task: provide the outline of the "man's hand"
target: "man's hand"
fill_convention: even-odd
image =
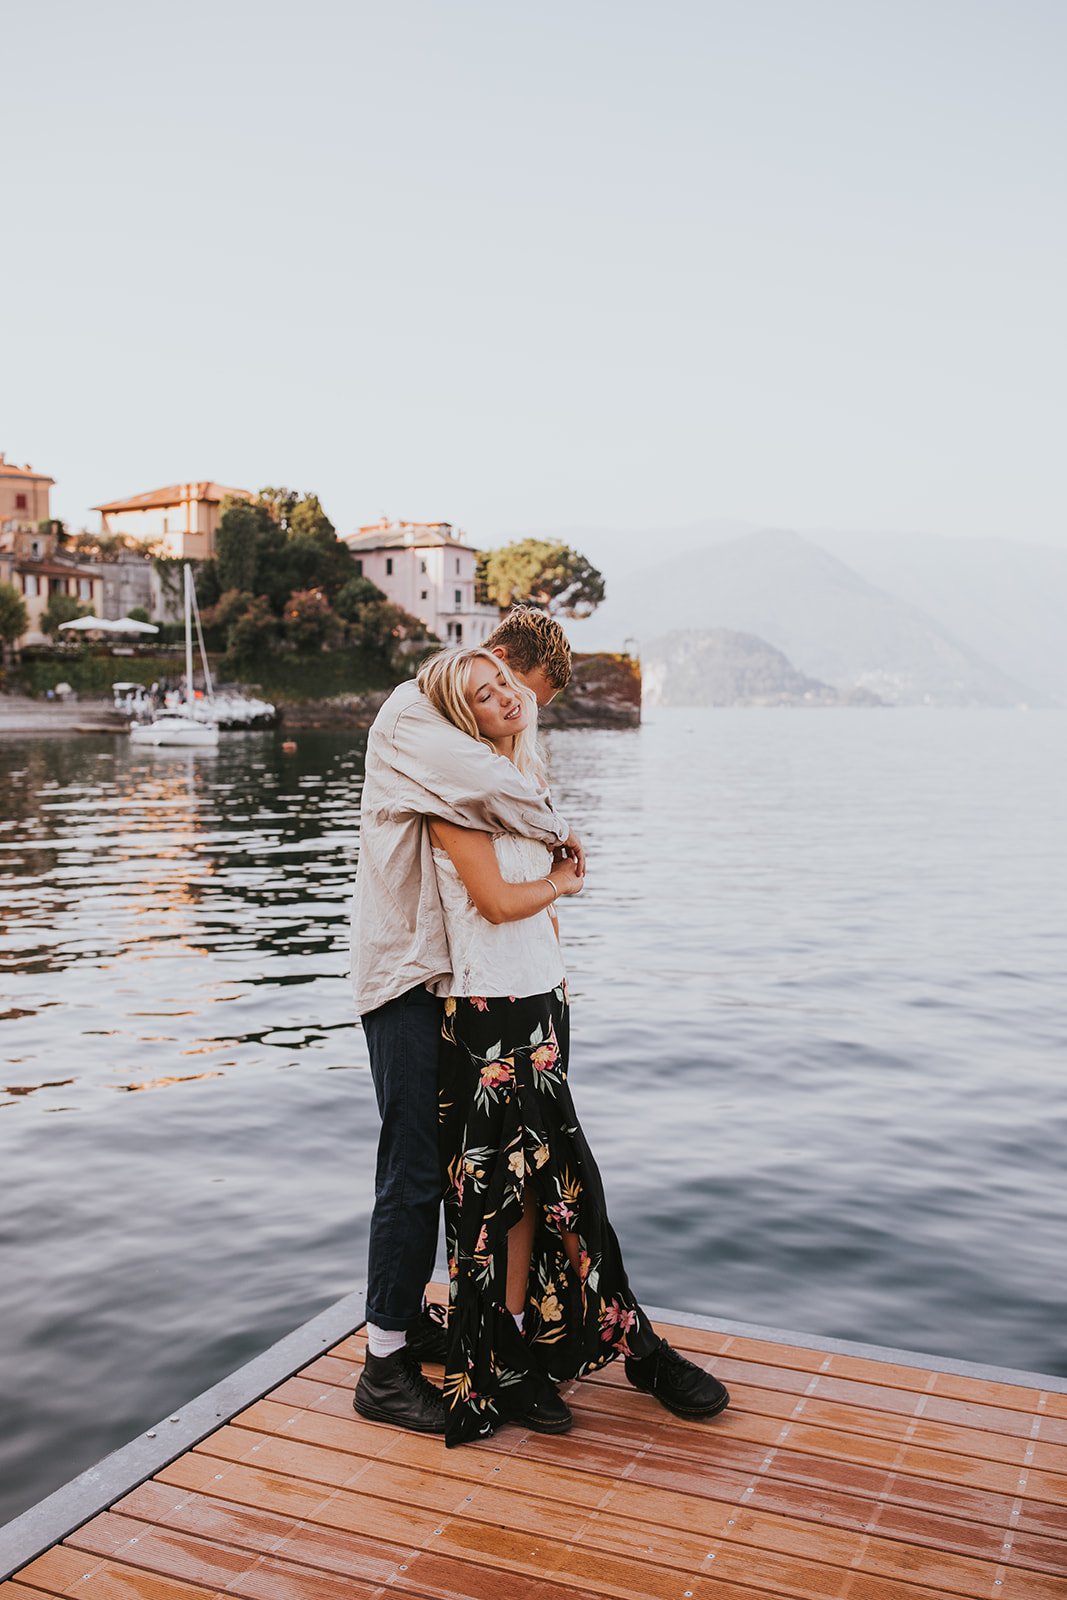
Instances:
[[[573,860],[577,874],[581,877],[585,876],[586,864],[584,849],[577,835],[573,831],[564,844],[556,849],[553,853],[556,860],[567,858]]]

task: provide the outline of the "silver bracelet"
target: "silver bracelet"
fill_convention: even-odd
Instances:
[[[546,874],[544,877],[544,881],[548,882],[553,889],[553,901],[549,904],[554,904],[559,895],[559,885],[552,879],[550,875]]]

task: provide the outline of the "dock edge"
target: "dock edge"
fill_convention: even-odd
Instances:
[[[104,1511],[227,1422],[361,1326],[365,1320],[365,1287],[342,1298],[178,1410],[111,1454],[0,1529],[0,1583],[7,1580],[28,1563]],[[999,1383],[1067,1395],[1067,1378],[972,1362],[647,1306],[651,1320],[705,1331]]]

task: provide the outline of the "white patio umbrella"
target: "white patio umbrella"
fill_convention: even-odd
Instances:
[[[60,625],[60,631],[99,632],[118,634],[156,634],[159,630],[156,625],[127,617],[113,620],[98,618],[90,615],[73,619]]]
[[[116,633],[137,634],[155,634],[159,632],[158,626],[129,617],[124,617],[110,622],[109,630]]]
[[[59,625],[59,631],[71,631],[87,632],[91,631],[112,632],[113,624],[106,620],[89,615],[72,619]]]

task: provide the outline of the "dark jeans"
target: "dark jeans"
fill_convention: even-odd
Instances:
[[[378,1145],[374,1208],[370,1226],[366,1315],[369,1321],[386,1330],[406,1330],[421,1310],[423,1294],[435,1262],[442,1191],[438,1141],[438,1064],[443,1002],[419,986],[362,1017],[382,1126]]]

